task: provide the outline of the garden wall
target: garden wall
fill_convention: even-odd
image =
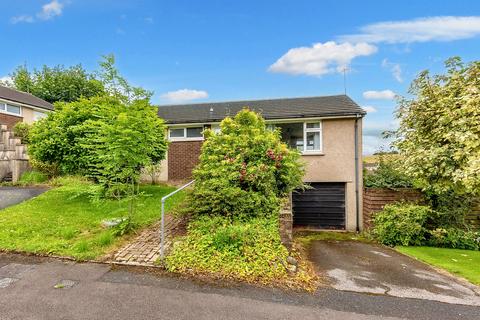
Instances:
[[[473,228],[476,229],[480,230],[480,199],[477,199],[474,203],[472,207],[472,209],[469,214],[466,215],[465,220],[466,223]]]
[[[425,199],[423,195],[420,190],[407,188],[403,189],[396,189],[364,188],[363,199],[363,217],[364,229],[368,229],[372,226],[371,221],[374,213],[382,210],[385,205],[401,201],[414,202],[423,202]]]
[[[280,211],[279,222],[279,231],[282,244],[290,250],[291,250],[293,239],[293,222],[292,203],[292,199],[291,194],[285,201]]]

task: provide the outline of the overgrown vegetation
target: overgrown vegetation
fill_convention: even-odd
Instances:
[[[242,280],[253,283],[285,285],[295,287],[312,288],[313,277],[303,262],[294,278],[290,276],[286,266],[286,260],[289,254],[287,250],[281,243],[278,231],[278,218],[274,216],[251,218],[247,220],[216,215],[218,216],[200,216],[190,223],[187,236],[175,243],[173,253],[165,258],[168,271],[198,274],[208,274],[215,277],[230,279]]]
[[[278,131],[267,130],[265,122],[259,114],[245,109],[237,114],[233,119],[228,117],[221,122],[219,134],[207,129],[205,133],[206,140],[203,145],[199,165],[194,171],[195,185],[192,197],[193,209],[196,214],[213,214],[257,217],[268,216],[278,213],[281,198],[285,196],[295,188],[302,186],[303,169],[298,151],[289,149],[286,144],[282,142]]]
[[[427,206],[399,203],[401,204],[394,204],[386,205],[383,210],[375,214],[373,218],[374,226],[372,232],[375,237],[382,243],[389,246],[402,245],[406,246],[413,245],[419,245],[423,244],[426,238],[427,230],[426,225],[433,216],[433,211]]]
[[[404,188],[410,188],[414,186],[413,182],[402,170],[401,160],[398,156],[388,155],[380,155],[377,157],[378,161],[378,166],[372,171],[366,171],[364,174],[364,186],[371,188],[387,188],[391,189]]]
[[[35,170],[31,170],[23,173],[20,178],[18,182],[19,185],[31,185],[40,184],[44,183],[48,181],[48,176],[42,172],[40,172]]]
[[[417,246],[426,245],[461,249],[480,250],[480,232],[465,230],[455,226],[445,218],[445,214],[440,213],[433,210],[428,206],[403,203],[386,205],[382,211],[375,214],[373,219],[374,227],[372,230],[372,234],[377,240],[386,245],[393,246],[399,245],[406,246]]]
[[[303,167],[299,160],[300,156],[297,151],[288,149],[281,141],[279,132],[267,130],[264,120],[257,113],[244,109],[233,118],[227,118],[220,124],[221,130],[218,134],[207,129],[198,167],[194,170],[195,184],[191,197],[189,207],[194,217],[188,228],[188,234],[175,244],[171,253],[166,259],[167,269],[174,272],[201,274],[207,274],[211,277],[235,279],[264,284],[273,284],[313,289],[314,277],[306,264],[302,262],[296,266],[288,265],[287,260],[289,253],[280,240],[278,219],[281,199],[295,188],[302,186]],[[301,256],[297,255],[298,260],[302,261]]]
[[[123,225],[112,228],[102,227],[103,220],[121,219],[129,215],[128,200],[101,199],[102,201],[92,201],[92,189],[96,186],[85,178],[68,176],[53,179],[52,186],[58,186],[28,201],[0,211],[0,250],[8,250],[68,256],[80,259],[92,259],[99,258],[122,244],[125,239],[121,237]],[[131,225],[137,230],[158,220],[159,212],[158,199],[174,190],[174,187],[158,185],[159,186],[140,186],[140,195],[137,201],[137,214],[133,215]],[[165,205],[168,212],[184,199],[184,193],[178,193]]]
[[[414,97],[410,99],[405,98],[400,100],[397,116],[400,121],[400,126],[397,132],[397,140],[395,144],[404,160],[404,170],[408,175],[416,180],[423,189],[439,194],[450,192],[461,194],[480,195],[480,107],[480,89],[478,91],[480,74],[480,61],[475,61],[465,65],[459,57],[446,60],[446,74],[430,75],[429,71],[424,71],[413,81],[409,93]]]
[[[29,134],[31,127],[31,125],[24,122],[17,122],[13,128],[13,131],[16,138],[20,138],[22,144],[29,144]]]
[[[163,123],[156,113],[156,108],[149,104],[149,93],[141,88],[132,87],[115,70],[113,57],[107,56],[101,63],[103,71],[99,77],[104,85],[104,95],[88,98],[81,98],[77,101],[56,103],[56,111],[35,124],[29,134],[29,154],[33,161],[43,167],[58,169],[60,173],[86,176],[101,184],[105,195],[119,197],[131,193],[132,186],[138,183],[142,167],[158,163],[164,158],[167,149]]]

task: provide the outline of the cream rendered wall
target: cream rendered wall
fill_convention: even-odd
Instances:
[[[304,180],[306,182],[346,182],[346,229],[352,231],[356,230],[356,219],[355,178],[355,154],[354,137],[355,119],[329,119],[322,122],[323,155],[303,155],[302,158],[306,165],[306,174]],[[364,181],[362,180],[362,147],[361,135],[362,129],[362,118],[358,119],[358,126],[359,182]],[[362,196],[363,184],[359,183],[359,227],[362,228]]]
[[[31,108],[24,106],[22,106],[22,110],[23,122],[30,124],[32,124],[34,121],[34,110]]]

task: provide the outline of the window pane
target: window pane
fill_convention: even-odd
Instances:
[[[20,114],[20,107],[7,104],[7,111],[11,113]]]
[[[286,143],[289,147],[293,149],[297,149],[303,152],[303,123],[288,123],[286,124],[279,124],[275,125],[280,128],[282,141]]]
[[[6,104],[2,103],[0,103],[0,110],[6,110]]]
[[[307,123],[306,126],[308,129],[315,128],[320,128],[320,123],[318,122],[314,122],[316,123]]]
[[[182,128],[180,129],[170,129],[170,137],[173,138],[183,138],[184,136],[184,129]]]
[[[47,115],[46,113],[37,111],[34,111],[34,121],[36,121],[46,117]]]
[[[307,146],[306,150],[309,151],[320,151],[320,132],[307,132]]]
[[[202,133],[203,129],[202,127],[196,127],[194,128],[187,128],[187,136],[188,138],[195,137],[202,137]]]

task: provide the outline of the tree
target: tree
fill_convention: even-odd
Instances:
[[[404,98],[400,99],[397,114],[400,123],[395,144],[404,159],[405,172],[416,180],[424,189],[438,193],[454,192],[458,194],[480,194],[480,61],[475,61],[468,64],[463,63],[460,58],[455,57],[446,61],[446,73],[432,76],[429,71],[422,71],[412,83],[409,93],[413,95],[412,99]]]
[[[278,130],[273,131],[266,128],[265,122],[259,114],[245,109],[237,114],[233,119],[228,117],[221,122],[221,130],[218,134],[208,129],[204,133],[206,139],[202,147],[199,164],[194,171],[195,185],[192,197],[193,210],[200,214],[210,214],[231,215],[243,217],[250,216],[267,216],[279,211],[280,198],[287,196],[293,189],[303,185],[302,180],[304,172],[303,165],[299,162],[300,156],[298,151],[289,149],[285,143],[281,142],[280,134]]]
[[[45,65],[40,69],[35,69],[31,72],[24,66],[18,66],[11,76],[13,85],[15,89],[29,93],[51,103],[60,102],[70,102],[75,101],[81,98],[88,98],[103,94],[104,90],[104,85],[91,74],[87,73],[80,64],[66,68],[61,65],[50,67]]]
[[[112,54],[102,56],[102,60],[99,62],[100,70],[96,72],[99,78],[103,84],[107,93],[118,98],[127,103],[132,101],[145,99],[149,100],[153,94],[153,92],[144,89],[140,87],[135,87],[129,84],[127,80],[123,77],[120,74],[115,66],[115,56]]]

